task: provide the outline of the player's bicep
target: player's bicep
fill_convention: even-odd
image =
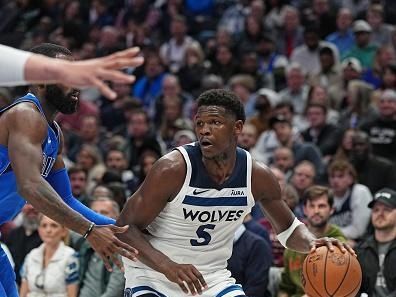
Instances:
[[[118,222],[121,224],[132,224],[136,226],[141,230],[147,227],[164,208],[170,199],[174,197],[181,188],[184,182],[186,168],[183,158],[179,152],[175,151],[157,161],[152,168],[139,189],[132,196],[127,202],[119,218]]]
[[[43,120],[42,116],[35,111],[27,109],[17,112],[13,112],[7,115],[7,124],[9,133],[7,146],[11,165],[17,179],[21,181],[33,179],[40,175],[42,164],[42,150],[41,146],[46,132],[46,124]]]
[[[268,167],[260,165],[256,163],[253,167],[252,178],[252,189],[255,200],[261,203],[262,208],[266,216],[277,233],[279,233],[288,228],[292,223],[294,218],[293,214],[287,205],[282,199],[279,183]]]

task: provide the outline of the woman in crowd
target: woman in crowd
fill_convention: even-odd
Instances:
[[[20,297],[76,297],[78,292],[78,260],[73,249],[65,245],[64,242],[68,236],[68,231],[65,227],[54,221],[48,217],[41,215],[39,219],[39,225],[38,232],[43,242],[39,247],[32,250],[26,257],[21,272],[22,281],[20,291]]]

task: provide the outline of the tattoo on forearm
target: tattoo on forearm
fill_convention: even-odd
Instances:
[[[76,212],[66,205],[63,201],[58,195],[55,190],[45,183],[42,183],[37,186],[36,191],[32,191],[36,194],[32,197],[32,204],[37,207],[38,211],[39,211],[55,220],[69,228],[80,233],[87,228],[83,227],[88,223],[83,217],[83,216]]]

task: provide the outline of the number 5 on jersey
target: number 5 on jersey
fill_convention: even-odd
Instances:
[[[214,224],[205,224],[207,225],[203,225],[199,226],[196,232],[197,235],[200,240],[195,239],[191,239],[190,242],[192,246],[201,246],[208,245],[212,238],[211,239],[211,235],[204,229],[214,230],[215,226]]]

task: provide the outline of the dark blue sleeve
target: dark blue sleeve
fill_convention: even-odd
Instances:
[[[71,186],[69,178],[67,172],[65,168],[52,172],[51,172],[46,179],[47,181],[54,189],[68,206],[85,217],[87,219],[93,222],[98,225],[102,225],[115,224],[115,220],[102,215],[95,212],[81,203],[81,202],[72,195]]]

